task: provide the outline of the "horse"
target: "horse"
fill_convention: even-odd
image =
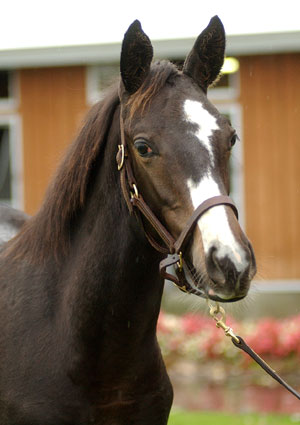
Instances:
[[[1,271],[0,276],[0,424],[5,425],[166,425],[172,403],[173,391],[156,338],[156,329],[164,283],[158,267],[168,252],[178,273],[190,287],[178,283],[181,289],[205,298],[227,302],[236,301],[246,296],[256,269],[254,253],[250,243],[238,223],[236,209],[228,198],[229,188],[228,162],[232,148],[238,138],[228,119],[220,114],[207,98],[207,88],[217,79],[224,60],[225,32],[220,20],[216,15],[199,35],[181,70],[169,61],[153,62],[153,48],[139,21],[134,21],[125,33],[121,48],[120,79],[90,111],[82,128],[66,155],[48,188],[43,202],[37,214],[27,220],[19,233],[5,244],[0,256]]]

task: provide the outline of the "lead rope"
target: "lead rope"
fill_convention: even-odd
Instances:
[[[210,309],[209,313],[216,322],[216,326],[224,331],[225,335],[231,338],[232,343],[238,348],[245,352],[261,367],[275,380],[279,383],[291,393],[298,399],[300,400],[300,394],[280,377],[255,351],[251,349],[245,341],[239,336],[234,333],[233,329],[226,325],[226,314],[224,308],[219,305],[217,302],[215,306],[209,303],[208,305]]]

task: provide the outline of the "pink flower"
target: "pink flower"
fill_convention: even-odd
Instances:
[[[255,330],[253,334],[248,336],[246,340],[253,350],[257,352],[257,354],[262,355],[266,354],[269,355],[276,354],[279,344],[279,338],[280,328],[279,323],[274,319],[262,319],[257,325]]]
[[[183,316],[182,315],[181,324],[182,328],[185,333],[189,335],[191,334],[195,334],[201,332],[206,326],[207,328],[207,320],[204,316],[192,314],[187,314]]]

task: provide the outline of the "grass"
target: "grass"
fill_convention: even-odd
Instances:
[[[291,425],[300,424],[300,417],[296,416],[293,417],[281,415],[251,414],[247,415],[247,414],[234,415],[222,413],[200,412],[192,412],[176,411],[176,410],[171,412],[171,413],[168,425]]]

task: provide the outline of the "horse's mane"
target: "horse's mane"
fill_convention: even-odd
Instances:
[[[36,215],[29,219],[19,234],[9,242],[8,247],[5,251],[6,255],[10,255],[14,258],[26,257],[36,262],[46,259],[50,255],[58,261],[67,253],[70,241],[70,227],[84,206],[91,175],[94,165],[104,149],[106,139],[111,126],[114,114],[119,104],[118,90],[116,85],[110,90],[105,98],[91,109],[81,130],[76,140],[70,147],[47,190],[42,206]],[[173,76],[178,74],[177,68],[169,62],[164,61],[152,65],[149,75],[141,87],[130,99],[128,103],[132,115],[138,112],[143,112],[145,108],[159,91]]]
[[[119,103],[118,90],[114,86],[104,99],[93,106],[87,116],[84,124],[75,141],[71,145],[49,186],[40,209],[35,216],[28,220],[21,231],[10,243],[7,250],[7,255],[12,254],[14,258],[29,256],[36,262],[42,257],[46,259],[48,254],[58,258],[67,252],[70,238],[70,228],[71,224],[83,207],[85,203],[89,179],[95,162],[105,144],[115,111]]]

